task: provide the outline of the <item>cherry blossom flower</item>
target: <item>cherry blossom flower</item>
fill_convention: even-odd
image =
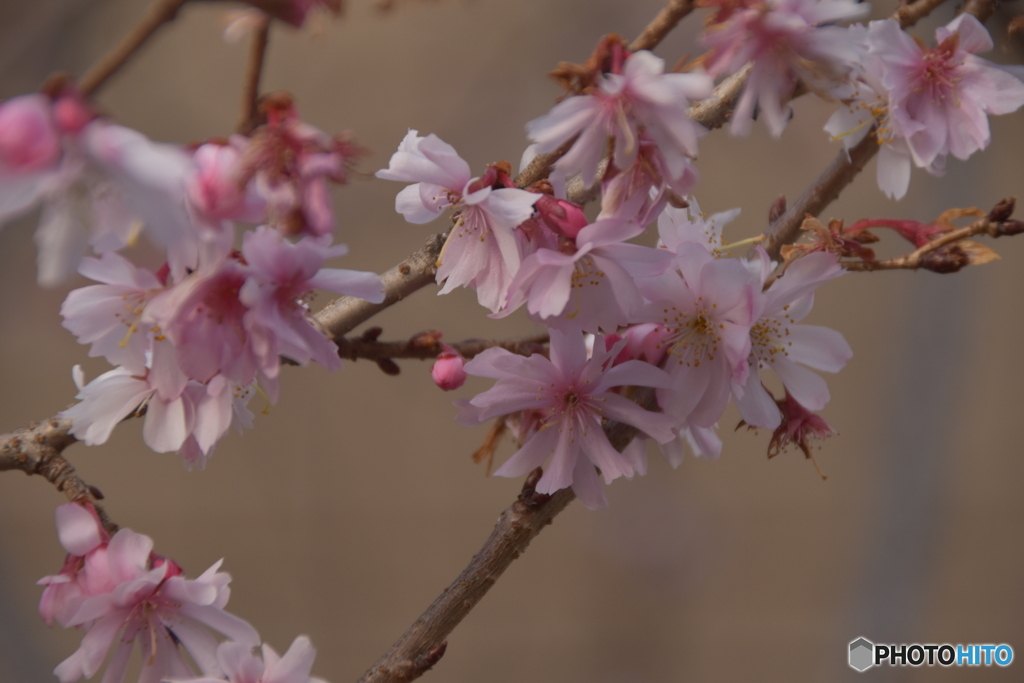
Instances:
[[[869,53],[865,57],[851,83],[833,92],[844,103],[830,118],[824,128],[836,140],[841,140],[847,151],[871,133],[880,144],[876,169],[876,181],[879,187],[889,198],[900,199],[905,195],[909,187],[911,171],[911,153],[906,137],[898,123],[891,117],[888,90],[882,83],[885,66],[876,54]],[[935,176],[944,173],[944,158],[937,158],[926,169]]]
[[[673,439],[674,418],[644,410],[628,399],[610,390],[625,385],[654,387],[666,385],[667,379],[664,372],[647,363],[630,361],[611,367],[611,362],[625,342],[606,350],[600,337],[596,343],[593,356],[588,359],[583,335],[578,329],[564,332],[551,329],[550,361],[539,354],[523,357],[499,348],[488,349],[467,363],[465,369],[469,374],[498,379],[494,387],[469,401],[457,403],[463,409],[458,419],[465,424],[478,424],[499,416],[529,410],[537,413],[535,428],[519,449],[495,474],[510,477],[523,476],[551,458],[551,462],[534,490],[540,493],[551,493],[570,486],[585,505],[594,509],[607,504],[595,467],[599,468],[606,484],[621,476],[632,477],[635,471],[632,461],[612,447],[602,428],[602,420],[611,419],[631,425],[660,442]]]
[[[123,257],[113,252],[107,252],[98,259],[86,257],[79,266],[79,273],[101,283],[77,289],[69,293],[61,308],[64,327],[73,333],[81,344],[90,344],[89,356],[103,356],[113,365],[124,366],[136,374],[143,374],[150,340],[142,319],[145,307],[152,298],[164,289],[166,284],[150,271],[133,265]]]
[[[773,457],[778,454],[790,444],[796,445],[804,453],[806,457],[814,462],[809,440],[816,438],[825,438],[836,433],[824,419],[802,406],[787,393],[784,399],[777,402],[781,411],[782,418],[780,423],[773,433],[768,450],[768,458]]]
[[[639,283],[645,297],[651,301],[638,316],[638,322],[659,322],[669,333],[663,344],[669,356],[664,366],[672,380],[670,387],[658,391],[659,403],[665,412],[700,427],[711,427],[719,419],[728,401],[733,383],[745,385],[748,373],[747,360],[751,347],[750,330],[755,319],[757,280],[737,259],[716,259],[702,244],[684,243],[678,247],[677,260],[678,270],[670,271],[658,278],[644,280]]]
[[[691,191],[696,184],[698,177],[696,168],[687,162],[681,175],[677,177],[671,176],[656,145],[645,136],[641,136],[638,153],[632,165],[621,170],[611,163],[602,179],[601,217],[616,216],[625,220],[632,220],[641,225],[646,225],[659,215],[669,202],[677,204],[682,201],[682,197]]]
[[[276,380],[281,354],[303,365],[313,360],[331,370],[341,366],[336,347],[323,332],[312,323],[305,300],[313,290],[320,289],[353,296],[375,303],[383,302],[384,294],[381,278],[373,273],[321,267],[325,260],[347,254],[347,247],[341,245],[329,246],[329,239],[306,237],[293,244],[270,228],[262,227],[243,236],[242,256],[247,264],[245,271],[246,279],[238,291],[238,302],[246,308],[242,322],[262,377]]]
[[[154,683],[168,677],[186,677],[194,674],[178,646],[183,647],[205,675],[218,677],[222,671],[216,659],[217,642],[208,629],[221,633],[244,647],[255,647],[260,637],[248,622],[223,611],[229,597],[230,575],[219,571],[220,560],[195,580],[186,579],[178,564],[152,553],[152,539],[127,529],[121,529],[109,541],[92,547],[85,555],[79,579],[81,594],[76,600],[74,614],[66,619],[66,626],[84,628],[86,634],[79,649],[60,664],[54,672],[62,683],[70,683],[95,674],[113,648],[103,680],[122,681],[135,641],[139,641],[143,663],[139,683]]]
[[[40,599],[39,611],[47,626],[52,626],[55,620],[65,628],[89,588],[83,573],[85,557],[98,548],[107,544],[110,538],[102,526],[94,508],[87,504],[68,503],[57,507],[55,514],[56,524],[60,543],[68,553],[63,568],[59,574],[42,578],[36,584],[46,586]]]
[[[508,286],[520,267],[521,255],[514,229],[531,217],[538,195],[515,188],[508,177],[508,169],[491,166],[482,178],[471,178],[469,167],[453,148],[435,135],[420,137],[416,130],[410,130],[389,162],[389,167],[376,172],[378,178],[413,183],[400,192],[396,199],[396,210],[412,223],[425,223],[435,219],[446,207],[460,207],[456,222],[443,249],[436,281],[445,283],[438,294],[446,294],[456,287],[470,286],[476,289],[479,302],[495,313],[505,301]]]
[[[827,89],[846,76],[863,54],[863,49],[855,36],[842,27],[821,25],[864,17],[870,9],[868,5],[850,0],[767,0],[730,13],[724,22],[710,26],[701,37],[712,52],[707,61],[708,72],[716,76],[737,71],[748,62],[752,63],[752,69],[733,113],[731,131],[738,136],[750,134],[756,106],[773,136],[780,137],[792,113],[788,101],[797,83],[801,81],[811,88]]]
[[[640,275],[655,275],[666,268],[670,259],[667,253],[647,247],[622,242],[643,232],[642,226],[613,217],[599,220],[580,231],[574,242],[565,240],[558,250],[540,248],[526,258],[508,289],[508,300],[505,308],[498,316],[506,316],[525,303],[529,312],[551,325],[571,324],[590,332],[604,331],[612,332],[629,323],[633,315],[644,303],[634,279]]]
[[[684,208],[669,206],[658,216],[659,246],[675,254],[682,243],[699,243],[713,255],[718,256],[724,255],[722,239],[722,228],[738,216],[741,210],[737,208],[707,216],[701,210],[696,200],[691,197],[687,199],[688,206]]]
[[[284,655],[280,657],[267,643],[262,646],[262,660],[252,652],[250,647],[230,641],[221,643],[217,651],[217,659],[229,683],[326,683],[321,679],[309,676],[316,653],[308,637],[298,636]],[[167,683],[224,683],[224,678],[202,677],[186,679],[168,679]]]
[[[685,178],[690,159],[697,156],[697,140],[705,130],[688,116],[688,108],[691,100],[707,97],[711,94],[712,81],[707,75],[699,73],[664,73],[664,61],[647,51],[638,51],[626,57],[619,72],[606,74],[593,93],[571,97],[560,102],[549,113],[527,123],[527,135],[537,144],[533,152],[540,154],[549,153],[575,136],[579,136],[571,148],[554,166],[554,176],[564,177],[579,172],[588,186],[596,180],[599,161],[605,154],[609,138],[613,139],[611,160],[618,169],[630,169],[640,151],[642,135],[655,144],[650,150],[660,156],[658,166],[664,169],[666,178],[674,180]]]
[[[267,122],[255,130],[242,151],[238,173],[242,187],[252,183],[254,191],[266,202],[267,222],[288,235],[325,236],[334,230],[334,220],[327,182],[342,184],[347,182],[348,170],[354,159],[366,152],[354,143],[347,132],[332,136],[301,120],[290,96],[285,93],[276,93],[265,97],[260,109],[266,116]]]
[[[811,410],[821,410],[829,400],[829,392],[825,381],[807,367],[828,372],[838,372],[852,356],[852,350],[839,332],[823,327],[799,324],[813,307],[814,291],[819,285],[845,273],[834,254],[818,251],[791,262],[784,274],[759,296],[757,319],[750,330],[751,344],[750,369],[744,388],[735,392],[737,405],[745,422],[752,426],[777,428],[782,418],[774,399],[761,384],[759,369],[770,368],[781,378],[788,395]],[[761,259],[767,263],[767,255],[762,252]]]
[[[241,162],[246,140],[240,136],[234,136],[225,144],[206,143],[197,148],[193,156],[195,167],[193,174],[187,179],[187,190],[190,203],[202,216],[215,221],[238,220],[252,223],[261,222],[266,210],[266,201],[256,193],[254,188],[243,183]]]
[[[962,14],[936,32],[937,47],[929,49],[905,33],[893,19],[872,23],[869,31],[871,50],[883,65],[882,83],[889,95],[889,116],[896,125],[896,134],[905,136],[915,166],[933,169],[949,153],[962,160],[989,144],[990,133],[987,115],[1011,113],[1024,105],[1024,83],[988,61],[974,55],[992,49],[992,40],[983,25],[970,14]]]

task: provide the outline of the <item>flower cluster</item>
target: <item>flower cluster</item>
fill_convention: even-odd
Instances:
[[[681,461],[684,441],[697,455],[716,456],[722,448],[715,427],[731,399],[748,425],[778,429],[785,417],[762,381],[762,370],[774,370],[792,401],[806,410],[821,410],[830,398],[824,381],[813,370],[838,371],[852,354],[839,332],[802,324],[812,305],[815,287],[843,272],[834,254],[812,254],[789,265],[779,278],[763,251],[751,259],[729,258],[719,231],[739,210],[707,217],[679,195],[697,180],[691,165],[702,128],[689,117],[690,99],[709,95],[712,81],[708,75],[664,73],[662,62],[648,52],[630,53],[614,36],[603,40],[588,66],[574,70],[577,93],[526,126],[533,143],[524,160],[571,142],[568,152],[554,164],[552,180],[524,190],[516,188],[505,164],[490,165],[483,176],[472,179],[468,165],[445,141],[410,131],[379,177],[410,183],[396,198],[396,209],[412,223],[425,223],[452,206],[455,223],[444,249],[437,275],[443,294],[458,285],[476,288],[479,300],[498,318],[525,306],[528,314],[550,330],[550,359],[490,349],[463,366],[464,372],[498,380],[493,388],[460,405],[460,422],[474,424],[501,417],[513,425],[522,447],[496,474],[518,477],[551,460],[535,490],[546,494],[570,486],[589,507],[606,503],[596,472],[607,482],[646,471],[645,450],[635,444],[616,452],[602,430],[609,421],[626,423],[659,443],[672,464]],[[848,30],[817,25],[861,13],[853,3],[833,1],[752,6],[729,14],[725,22],[760,27],[754,52],[725,47],[724,34],[739,30],[722,25],[711,31],[713,72],[721,73],[732,60],[786,55],[795,64],[833,65],[814,73],[846,73],[855,57]],[[738,114],[749,116],[754,100],[776,97],[772,126],[781,132],[781,103],[805,72],[791,73],[765,57],[767,73],[784,74],[788,89],[769,92],[754,73]],[[601,178],[602,211],[593,222],[563,195],[566,177],[578,172],[585,186]],[[640,408],[627,398],[639,386],[654,391],[661,414]],[[629,242],[657,217],[661,241],[656,249]],[[435,368],[435,381],[443,388],[453,385],[437,374],[452,361],[444,356]],[[584,335],[597,335],[588,356]]]
[[[274,95],[263,101],[264,122],[252,135],[204,144],[192,150],[151,142],[139,134],[95,115],[72,90],[54,96],[30,95],[0,103],[0,222],[20,214],[41,202],[45,204],[37,238],[40,248],[40,280],[56,284],[75,270],[98,283],[70,292],[61,310],[65,327],[90,348],[89,355],[105,357],[115,368],[86,385],[76,372],[82,402],[63,413],[73,419],[72,433],[89,444],[104,443],[119,420],[145,408],[145,443],[158,452],[178,451],[188,466],[202,467],[228,426],[249,427],[252,417],[246,406],[258,384],[271,401],[277,398],[281,356],[303,365],[312,360],[332,369],[341,366],[335,347],[308,315],[310,294],[318,288],[379,302],[383,297],[381,280],[374,274],[323,267],[325,261],[345,254],[345,246],[330,244],[334,223],[327,183],[345,183],[348,166],[360,150],[345,135],[332,137],[300,120],[288,95]],[[167,254],[164,266],[155,270],[135,265],[119,252],[132,244],[140,227]],[[236,250],[236,223],[265,224],[245,234]],[[90,245],[98,257],[84,256]]]
[[[833,254],[817,253],[791,263],[783,276],[768,282],[773,266],[763,252],[751,260],[728,258],[721,239],[720,227],[737,215],[737,210],[705,219],[693,201],[687,210],[661,203],[658,249],[625,242],[644,232],[647,207],[634,206],[635,213],[609,212],[589,223],[577,206],[544,193],[514,189],[501,166],[490,166],[484,177],[470,180],[468,166],[443,140],[411,131],[380,176],[414,183],[397,195],[396,208],[414,223],[434,218],[446,206],[456,207],[456,221],[445,248],[438,276],[449,290],[454,282],[476,287],[481,302],[501,317],[524,305],[530,315],[550,329],[550,359],[537,355],[524,358],[501,349],[490,349],[463,366],[466,373],[497,379],[496,386],[461,405],[460,423],[476,424],[504,416],[514,424],[522,447],[496,474],[518,477],[551,460],[535,490],[546,494],[569,486],[591,508],[606,504],[596,471],[608,482],[646,470],[644,451],[636,446],[616,452],[602,430],[608,420],[629,424],[659,443],[671,463],[679,463],[684,441],[699,455],[716,456],[722,447],[714,431],[729,401],[734,399],[747,425],[777,429],[784,417],[761,381],[761,370],[773,369],[794,401],[811,410],[820,410],[829,399],[826,383],[810,369],[838,372],[852,353],[838,332],[800,323],[811,309],[815,287],[843,272]],[[661,414],[644,410],[628,399],[630,387],[654,388]],[[588,355],[584,333],[598,334]],[[476,192],[485,198],[474,205],[466,200]],[[647,191],[654,198],[664,187]]]
[[[889,196],[898,199],[905,195],[909,186],[912,164],[935,175],[942,175],[948,154],[963,160],[989,145],[990,135],[987,115],[1012,113],[1024,105],[1024,82],[975,54],[993,48],[992,39],[982,24],[970,14],[963,14],[936,30],[936,47],[930,48],[906,34],[895,20],[875,21],[861,33],[867,51],[857,70],[855,83],[838,92],[847,103],[828,122],[825,129],[849,148],[871,131],[880,145],[877,178],[879,188]]]
[[[257,631],[247,622],[223,610],[230,596],[230,575],[219,571],[220,560],[194,580],[186,578],[177,563],[152,552],[152,539],[124,528],[108,536],[92,506],[70,503],[57,507],[56,518],[59,540],[68,554],[60,574],[43,577],[38,583],[45,586],[38,610],[46,623],[83,629],[86,633],[80,647],[54,670],[61,683],[92,677],[110,655],[104,680],[122,681],[136,641],[141,651],[143,663],[139,683],[154,683],[165,680],[222,680],[226,674],[233,683],[307,683],[314,653],[307,638],[301,636],[282,660],[265,644],[266,677],[261,663],[249,653],[261,642]],[[219,645],[211,630],[229,638]],[[287,670],[289,675],[273,677],[273,670]],[[203,676],[197,679],[189,658]]]

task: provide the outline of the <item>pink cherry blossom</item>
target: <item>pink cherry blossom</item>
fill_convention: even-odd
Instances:
[[[751,129],[756,106],[772,134],[778,138],[788,123],[791,111],[788,101],[797,83],[802,81],[811,88],[828,89],[847,74],[862,55],[861,45],[845,28],[821,25],[864,17],[870,9],[868,5],[850,0],[767,0],[729,14],[727,20],[707,28],[702,38],[711,51],[706,68],[715,76],[736,72],[750,61],[752,68],[732,116],[731,132],[738,135],[748,135]]]
[[[419,137],[416,130],[410,130],[389,162],[389,167],[376,172],[378,178],[413,183],[400,192],[396,199],[396,210],[412,223],[426,223],[437,217],[447,207],[459,207],[456,222],[443,249],[436,281],[445,283],[439,294],[445,294],[457,287],[469,286],[476,289],[479,302],[495,313],[505,301],[508,286],[520,267],[521,253],[514,229],[532,216],[539,195],[514,188],[506,170],[491,166],[482,178],[471,178],[469,166],[452,147],[434,135]]]
[[[246,187],[243,181],[240,164],[245,142],[240,136],[233,136],[228,144],[207,143],[197,148],[193,156],[195,167],[187,182],[188,197],[192,205],[201,215],[213,220],[238,220],[252,223],[260,222],[265,212],[265,200],[258,195],[253,188]]]
[[[329,234],[335,229],[328,183],[347,183],[348,170],[354,159],[366,152],[354,143],[347,132],[332,136],[301,120],[290,96],[277,92],[265,98],[262,106],[267,118],[267,123],[256,129],[244,147],[239,164],[239,180],[243,187],[252,183],[254,190],[266,204],[268,222],[285,234],[321,236]]]
[[[142,320],[145,307],[151,299],[165,288],[165,283],[147,269],[136,267],[123,257],[113,252],[107,252],[98,259],[86,257],[79,266],[79,273],[101,283],[77,289],[69,293],[61,308],[64,327],[73,333],[81,344],[90,344],[89,356],[103,356],[113,365],[124,366],[137,374],[144,373],[146,352],[149,347],[149,335]]]
[[[575,241],[563,240],[558,250],[540,248],[526,258],[510,286],[506,308],[499,315],[504,317],[525,303],[529,312],[551,325],[558,325],[557,318],[562,318],[589,332],[612,332],[629,323],[633,315],[644,303],[635,281],[638,275],[654,275],[665,269],[670,259],[665,252],[638,245],[622,243],[644,231],[642,226],[613,217],[600,219],[579,232]]]
[[[907,140],[915,164],[920,167],[930,167],[949,153],[962,160],[989,144],[990,133],[987,115],[1011,113],[1024,105],[1024,83],[974,53],[989,51],[994,44],[984,26],[970,14],[961,14],[946,26],[936,29],[936,48],[927,48],[902,31],[894,20],[873,22],[869,30],[871,49],[883,63],[882,83],[889,93],[889,114]]]
[[[465,365],[469,374],[498,379],[493,388],[462,404],[461,423],[478,424],[499,416],[527,410],[537,413],[535,428],[519,449],[495,474],[510,477],[522,476],[552,459],[535,490],[540,493],[551,493],[570,486],[587,506],[593,508],[607,505],[595,468],[599,467],[606,484],[621,476],[631,477],[635,472],[633,461],[613,448],[602,428],[602,419],[612,419],[631,425],[660,442],[671,440],[675,420],[665,415],[645,411],[628,399],[610,390],[622,386],[663,386],[668,382],[664,372],[647,363],[631,360],[611,368],[611,360],[618,354],[621,345],[605,351],[602,338],[596,342],[593,357],[588,359],[583,336],[578,329],[565,332],[552,329],[550,333],[550,360],[538,354],[523,357],[499,348],[488,349]]]
[[[686,172],[690,159],[697,156],[697,139],[705,130],[688,116],[690,100],[708,97],[713,83],[708,76],[700,73],[664,73],[664,61],[647,51],[640,51],[630,55],[623,61],[621,73],[609,73],[602,79],[594,93],[571,97],[559,103],[547,114],[527,123],[527,134],[536,144],[535,153],[549,153],[574,136],[579,136],[569,151],[554,166],[555,175],[563,177],[579,172],[588,186],[596,180],[599,161],[605,156],[609,138],[614,139],[611,160],[618,169],[627,169],[632,166],[640,150],[640,141],[643,134],[654,143],[667,178],[681,179]]]
[[[284,655],[280,657],[267,643],[262,646],[262,660],[251,652],[251,648],[241,644],[232,642],[224,642],[217,649],[217,659],[229,683],[326,683],[321,679],[309,676],[316,652],[307,636],[298,636]],[[186,679],[168,679],[167,683],[225,683],[223,678],[202,677]]]
[[[834,254],[817,252],[795,260],[789,265],[784,274],[759,296],[757,319],[750,330],[751,342],[750,371],[743,389],[736,391],[738,408],[746,423],[752,426],[777,428],[782,418],[774,399],[762,386],[759,369],[770,368],[778,375],[790,396],[811,410],[821,410],[829,400],[829,392],[825,381],[807,367],[828,372],[838,372],[852,356],[852,350],[839,332],[823,327],[799,324],[813,307],[814,291],[819,285],[845,273]]]
[[[63,568],[59,574],[42,578],[36,584],[46,586],[40,600],[39,611],[46,624],[52,627],[54,620],[66,627],[81,601],[87,588],[82,585],[85,556],[109,542],[110,538],[102,526],[94,508],[87,504],[68,503],[57,507],[55,514],[59,541],[68,553]]]
[[[899,123],[892,118],[888,89],[882,84],[886,66],[874,51],[870,51],[863,59],[850,83],[833,92],[844,103],[831,117],[824,128],[834,139],[843,141],[844,148],[849,150],[871,132],[880,144],[875,178],[879,188],[890,198],[901,199],[909,189],[912,157],[907,137]],[[926,169],[935,176],[944,173],[944,157],[937,157]],[[862,29],[865,44],[869,35],[877,36],[879,22],[873,22],[871,31]],[[852,31],[861,27],[850,27]]]
[[[168,677],[186,677],[194,674],[178,647],[183,647],[205,675],[219,676],[223,673],[216,659],[217,642],[209,630],[216,631],[249,648],[259,644],[259,635],[247,622],[223,611],[229,596],[230,575],[219,571],[220,560],[195,580],[186,579],[178,564],[152,553],[152,539],[127,529],[120,529],[109,542],[91,549],[85,557],[80,582],[82,592],[73,615],[67,619],[66,625],[84,628],[86,634],[79,649],[60,664],[54,671],[62,683],[73,683],[83,676],[92,677],[110,655],[104,680],[122,681],[135,641],[139,642],[143,663],[139,683],[154,683]]]
[[[301,364],[305,364],[312,360],[330,369],[341,366],[337,348],[311,320],[306,300],[313,290],[320,289],[356,297],[375,303],[384,299],[383,285],[379,276],[373,273],[322,267],[325,260],[346,254],[347,248],[343,245],[330,246],[327,238],[306,237],[294,243],[283,238],[278,232],[265,226],[243,236],[242,256],[247,264],[245,271],[246,279],[238,293],[238,302],[247,309],[242,320],[260,371],[265,378],[275,379],[280,365],[279,357],[283,355]],[[237,383],[247,385],[251,379]]]
[[[639,284],[650,302],[638,316],[638,321],[659,323],[669,332],[663,346],[669,355],[664,366],[672,379],[670,387],[658,391],[659,403],[665,412],[700,427],[711,427],[719,419],[728,401],[733,383],[745,384],[748,372],[747,361],[751,346],[750,331],[756,311],[756,293],[759,284],[745,266],[736,259],[716,259],[700,244],[682,243],[676,256],[678,269]]]

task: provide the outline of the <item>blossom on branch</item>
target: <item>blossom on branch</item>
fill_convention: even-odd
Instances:
[[[994,46],[988,32],[976,18],[965,12],[936,32],[937,47],[931,48],[903,31],[894,19],[872,22],[867,32],[868,57],[864,62],[857,85],[845,108],[835,114],[825,128],[836,137],[843,137],[847,148],[864,137],[873,122],[878,124],[874,134],[881,145],[878,170],[878,186],[889,196],[899,200],[909,187],[911,163],[938,176],[944,172],[946,156],[950,154],[962,160],[988,146],[990,139],[988,116],[1013,112],[1024,105],[1024,83],[996,65],[975,55],[989,50]]]
[[[229,641],[221,644],[217,651],[217,659],[229,683],[326,683],[322,679],[309,676],[316,653],[308,637],[298,636],[284,655],[280,657],[267,643],[262,646],[262,660],[252,653],[252,649],[241,644]],[[224,678],[216,677],[203,677],[184,679],[168,679],[166,683],[224,683]]]
[[[538,354],[523,357],[499,348],[488,349],[465,365],[469,374],[498,380],[494,387],[470,400],[456,403],[462,409],[458,421],[468,425],[480,424],[499,416],[528,411],[532,414],[529,433],[522,441],[522,447],[494,474],[509,477],[521,476],[552,460],[535,488],[538,493],[551,493],[569,486],[589,508],[604,507],[607,503],[595,466],[607,484],[621,476],[632,477],[636,471],[632,460],[613,448],[602,428],[604,420],[608,419],[630,424],[661,443],[672,439],[675,420],[668,416],[647,411],[612,389],[625,386],[665,387],[668,379],[662,370],[642,361],[629,361],[613,366],[612,361],[626,343],[621,341],[610,349],[605,349],[603,339],[597,338],[592,357],[588,358],[583,334],[577,329],[564,331],[551,329],[550,360]]]
[[[435,135],[420,137],[415,129],[409,131],[386,168],[376,172],[377,178],[414,183],[401,191],[396,198],[396,210],[410,222],[420,224],[433,220],[447,207],[458,207],[456,222],[443,249],[437,274],[437,282],[444,284],[439,294],[446,294],[456,287],[467,286],[476,289],[479,302],[495,313],[504,302],[509,285],[519,268],[522,256],[515,229],[533,215],[533,207],[540,197],[536,194],[515,188],[509,177],[509,169],[503,164],[489,166],[483,177],[471,179],[469,166],[453,148]]]
[[[72,683],[83,677],[92,678],[110,654],[104,681],[122,681],[135,641],[139,642],[143,663],[139,683],[156,683],[166,678],[195,676],[181,650],[182,646],[204,675],[220,678],[223,672],[216,658],[217,641],[210,631],[221,633],[247,649],[259,645],[259,636],[249,623],[224,611],[230,592],[230,575],[219,571],[220,560],[195,580],[186,579],[179,565],[152,552],[153,542],[148,537],[123,528],[109,540],[92,511],[72,503],[57,509],[58,536],[70,555],[60,576],[41,579],[48,589],[62,590],[59,601],[45,593],[40,608],[45,620],[57,619],[64,627],[79,627],[87,631],[80,647],[54,670],[61,683]],[[75,591],[65,587],[74,582]]]
[[[707,28],[701,38],[711,51],[706,63],[709,73],[715,76],[733,73],[752,62],[752,69],[734,110],[730,131],[737,135],[748,135],[756,112],[763,117],[772,135],[778,138],[790,120],[791,108],[788,101],[800,81],[813,90],[828,90],[846,76],[862,56],[863,47],[848,29],[824,24],[861,18],[870,10],[869,5],[851,0],[763,0],[727,14],[725,20]]]
[[[592,92],[563,100],[548,113],[526,124],[528,137],[536,144],[535,151],[539,154],[552,152],[568,140],[578,136],[569,151],[555,163],[553,179],[562,179],[579,171],[585,184],[590,185],[597,179],[598,164],[608,153],[608,144],[611,139],[611,163],[622,172],[634,164],[644,139],[654,144],[649,151],[658,156],[657,165],[670,185],[690,185],[690,160],[697,156],[697,141],[705,129],[688,116],[690,101],[710,96],[712,87],[711,77],[700,73],[664,73],[664,61],[646,50],[629,54],[600,80]]]

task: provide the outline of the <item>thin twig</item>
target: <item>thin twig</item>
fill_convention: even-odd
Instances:
[[[40,424],[34,424],[0,436],[0,471],[21,470],[27,474],[41,476],[66,495],[71,502],[91,502],[96,509],[105,529],[112,535],[118,530],[118,526],[108,517],[97,501],[101,496],[97,490],[84,482],[77,474],[74,468],[62,455],[63,450],[78,440],[69,433],[71,420],[64,418],[52,418]]]
[[[671,0],[668,4],[629,46],[629,51],[650,50],[659,44],[670,31],[674,29],[681,19],[691,12],[694,8],[693,0]]]
[[[257,126],[258,115],[259,85],[269,39],[270,21],[269,16],[263,16],[253,32],[242,94],[240,116],[237,126],[237,133],[248,136]]]
[[[484,596],[513,561],[521,555],[529,544],[575,497],[571,489],[563,489],[550,496],[533,493],[529,478],[523,492],[515,502],[502,513],[494,529],[480,550],[456,579],[413,624],[382,658],[359,679],[359,683],[405,683],[419,677],[427,669],[416,666],[446,644],[446,638]],[[613,422],[604,428],[613,446],[620,451],[636,436],[638,430],[628,425]],[[641,387],[633,397],[643,408],[652,409],[656,404],[654,390]]]
[[[162,26],[175,18],[179,10],[189,0],[155,0],[144,17],[121,42],[92,67],[78,80],[78,88],[83,96],[89,97],[123,66],[142,45]]]
[[[435,334],[426,333],[415,335],[406,341],[381,341],[359,337],[348,337],[335,340],[339,348],[338,354],[343,358],[351,360],[363,359],[367,360],[392,359],[418,359],[422,360],[435,359],[442,350],[442,342]],[[490,348],[502,348],[516,354],[525,355],[544,352],[549,338],[547,332],[517,339],[501,340],[471,339],[448,344],[465,358],[470,359]]]
[[[1016,221],[994,221],[987,217],[978,220],[967,226],[943,234],[910,253],[895,258],[878,261],[841,261],[843,267],[851,271],[866,272],[870,271],[904,269],[915,270],[923,267],[935,270],[935,264],[927,263],[927,256],[935,251],[971,237],[984,234],[994,238],[1019,234],[1024,226]],[[962,265],[966,265],[970,262],[965,256],[962,260]],[[952,270],[945,270],[942,272],[952,272]]]

